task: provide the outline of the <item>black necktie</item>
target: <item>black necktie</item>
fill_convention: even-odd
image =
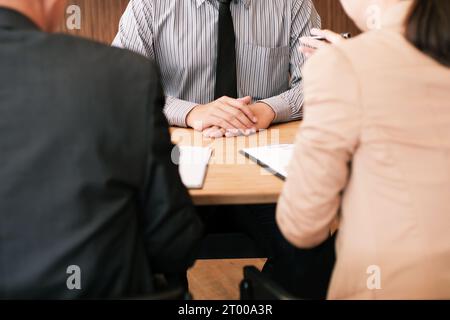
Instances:
[[[219,16],[218,39],[218,55],[216,73],[215,96],[215,100],[223,96],[228,96],[233,98],[237,98],[237,85],[236,62],[236,40],[230,6],[232,0],[219,0]]]

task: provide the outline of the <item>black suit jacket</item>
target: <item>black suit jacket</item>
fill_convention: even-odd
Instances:
[[[181,182],[177,168],[171,160],[171,145],[167,122],[163,114],[164,97],[155,66],[147,59],[126,51],[63,35],[52,35],[39,31],[33,23],[17,12],[0,9],[0,298],[101,298],[134,296],[153,291],[153,273],[177,273],[192,265],[194,258],[193,250],[201,236],[201,226],[187,192]],[[68,268],[74,265],[81,269],[81,290],[68,290]]]

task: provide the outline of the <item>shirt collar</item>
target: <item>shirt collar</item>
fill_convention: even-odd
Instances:
[[[207,1],[212,1],[210,0],[196,0],[197,4],[197,8],[198,8],[202,5]],[[241,0],[240,1],[244,1],[243,2],[245,6],[247,10],[248,9],[251,3],[251,0]],[[232,0],[235,2],[239,1],[239,0]]]

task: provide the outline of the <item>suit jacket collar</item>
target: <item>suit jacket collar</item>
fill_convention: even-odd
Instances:
[[[0,7],[0,29],[17,30],[37,30],[39,29],[37,25],[24,15],[17,11],[5,8]]]

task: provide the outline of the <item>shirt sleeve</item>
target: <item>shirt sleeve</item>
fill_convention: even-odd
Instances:
[[[303,79],[301,69],[305,61],[305,56],[299,50],[300,46],[300,38],[304,36],[309,36],[311,28],[320,28],[321,24],[320,18],[311,0],[296,0],[292,12],[292,21],[290,45],[290,76],[291,78],[289,90],[277,96],[266,99],[261,101],[272,107],[275,113],[274,123],[278,123],[301,119],[303,114],[303,104],[304,100],[303,91]]]
[[[153,6],[152,1],[132,0],[129,4],[121,19],[119,27],[119,31],[113,42],[113,46],[130,50],[151,59],[155,60],[154,48],[153,39],[154,41],[153,24]],[[191,110],[199,104],[168,96],[164,108],[164,112],[171,126],[186,127],[186,119]]]
[[[347,185],[349,177],[349,165],[358,146],[361,127],[362,111],[359,94],[359,84],[355,73],[349,60],[336,48],[327,48],[315,54],[307,64],[304,70],[305,76],[305,113],[304,120],[299,131],[292,161],[288,173],[288,177],[278,204],[277,213],[277,222],[285,237],[296,246],[303,248],[315,247],[324,241],[330,234],[330,228],[339,209],[341,201],[341,194]]]
[[[195,107],[199,105],[198,103],[191,102],[168,96],[166,100],[166,103],[164,108],[164,112],[171,126],[182,127],[187,127],[186,119],[188,115]]]
[[[113,46],[130,50],[151,59],[155,59],[153,44],[153,6],[152,1],[131,0],[126,9],[119,23],[119,30],[113,42]]]

